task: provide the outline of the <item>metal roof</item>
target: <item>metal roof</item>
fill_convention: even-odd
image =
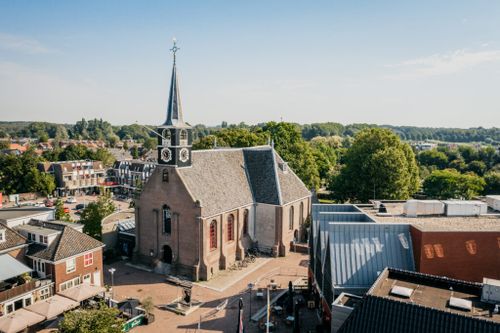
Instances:
[[[33,271],[32,269],[20,262],[14,258],[7,254],[2,254],[4,255],[0,255],[0,281],[4,281],[11,278],[22,275],[22,274]]]
[[[135,220],[132,219],[128,220],[122,221],[117,224],[118,231],[121,232],[126,232],[135,229]]]
[[[391,267],[414,271],[414,263],[409,224],[350,223],[329,223],[328,228],[328,241],[330,248],[332,283],[335,288],[369,288],[383,270],[387,267]]]

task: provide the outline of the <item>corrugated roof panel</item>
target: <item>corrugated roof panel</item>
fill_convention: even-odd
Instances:
[[[350,223],[329,223],[329,243],[331,254],[331,263],[333,285],[339,288],[369,288],[382,270],[386,267],[391,267],[409,270],[414,270],[414,263],[411,245],[411,241],[408,242],[408,248],[403,247],[400,234],[410,241],[409,225],[405,224]]]

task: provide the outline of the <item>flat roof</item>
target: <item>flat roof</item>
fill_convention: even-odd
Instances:
[[[449,279],[434,277],[427,278],[425,275],[413,277],[411,274],[392,274],[391,270],[385,270],[367,294],[381,297],[395,301],[419,305],[445,312],[449,312],[480,319],[484,319],[500,323],[500,314],[494,314],[490,318],[490,311],[495,305],[487,303],[481,301],[481,285],[479,284],[473,286]],[[472,310],[468,311],[449,306],[450,297],[453,297],[472,302]],[[394,295],[390,292],[394,286],[409,288],[413,290],[409,298]]]
[[[135,211],[132,207],[131,209],[124,210],[122,211],[116,212],[104,218],[102,222],[103,225],[117,222],[126,220],[135,219]]]
[[[60,233],[62,231],[33,225],[25,224],[18,226],[14,228],[19,231],[24,231],[37,234],[40,235],[47,236]]]
[[[500,214],[491,214],[476,216],[458,216],[434,215],[430,216],[420,215],[417,217],[406,217],[403,213],[404,202],[383,202],[387,210],[387,213],[378,214],[378,210],[370,206],[359,207],[377,222],[382,223],[408,223],[423,231],[496,231],[500,232]]]
[[[53,209],[52,208],[44,207],[17,207],[15,208],[10,208],[0,209],[0,220],[7,220],[20,218],[25,217],[33,216],[46,212],[52,211]]]
[[[6,280],[32,271],[32,269],[27,266],[9,255],[10,254],[2,254],[0,257],[0,267],[3,267],[0,270],[0,281],[4,281]]]

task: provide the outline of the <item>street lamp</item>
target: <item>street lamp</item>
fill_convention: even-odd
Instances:
[[[248,287],[250,296],[249,307],[249,322],[251,321],[252,309],[251,305],[252,303],[252,290],[254,286],[254,284],[253,283],[249,283],[247,287]]]
[[[111,275],[111,289],[112,291],[111,298],[114,299],[114,274],[116,270],[115,268],[111,268],[108,270]]]

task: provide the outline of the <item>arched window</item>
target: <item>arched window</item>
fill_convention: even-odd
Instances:
[[[166,205],[164,205],[163,208],[162,213],[163,211],[163,232],[169,234],[171,233],[171,213],[170,208]]]
[[[165,128],[162,132],[163,140],[163,146],[170,146],[171,144],[171,134],[170,130],[166,129]]]
[[[180,145],[187,145],[188,137],[188,135],[187,131],[183,129],[183,130],[180,131]]]
[[[212,220],[210,224],[209,230],[210,244],[210,249],[216,249],[217,247],[217,222],[216,220]]]
[[[243,234],[246,235],[248,234],[248,223],[249,213],[248,209],[246,209],[244,210],[243,219]]]
[[[232,214],[230,214],[227,219],[227,241],[233,241],[234,239],[234,215]]]
[[[292,206],[290,207],[289,216],[289,230],[293,230],[294,226],[294,207]]]

